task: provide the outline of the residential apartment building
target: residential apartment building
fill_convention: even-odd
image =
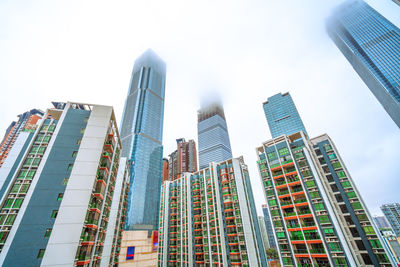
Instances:
[[[330,37],[346,58],[380,103],[396,124],[400,127],[400,33],[400,29],[393,24],[387,19],[364,1],[360,0],[350,0],[345,2],[335,9],[331,17],[327,22],[327,30]]]
[[[399,238],[400,236],[400,203],[393,203],[391,204],[386,204],[381,206],[381,209],[390,225],[394,232]]]
[[[13,121],[7,129],[4,137],[0,145],[0,169],[4,162],[13,146],[15,141],[18,137],[21,132],[30,132],[35,131],[37,121],[43,117],[43,111],[37,109],[33,109],[22,114],[18,115],[19,118],[17,122]]]
[[[5,266],[109,266],[117,263],[120,247],[128,194],[129,170],[126,159],[120,157],[121,146],[114,113],[112,107],[77,103],[66,103],[63,109],[49,109],[39,123],[37,129],[19,141],[21,146],[12,151],[19,159],[14,161],[8,173],[2,172],[0,195],[1,206],[0,213],[0,265]]]
[[[176,139],[177,143],[177,148],[174,152],[169,155],[168,164],[168,180],[171,181],[181,177],[185,172],[197,172],[197,159],[196,144],[194,140],[186,141],[184,138]]]
[[[234,266],[266,266],[265,251],[258,223],[250,181],[247,168],[242,158],[235,158],[217,163],[212,163],[206,168],[194,173],[187,173],[182,177],[172,181],[167,181],[163,184],[161,198],[158,261],[158,266],[211,266],[215,265]]]
[[[213,103],[204,107],[198,111],[198,135],[199,157],[199,170],[208,167],[210,162],[220,162],[232,158],[232,154],[228,130],[224,112],[222,104],[218,103]]]

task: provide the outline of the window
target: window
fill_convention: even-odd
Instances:
[[[44,137],[43,142],[48,143],[50,141],[50,137],[52,136],[48,135]]]
[[[39,259],[43,258],[45,251],[45,249],[40,249],[38,253],[37,258]]]
[[[267,154],[268,159],[271,160],[276,159],[277,158],[276,153],[277,152],[271,152]]]
[[[330,221],[328,216],[326,215],[322,215],[318,217],[320,222],[321,223],[329,223]]]
[[[86,122],[87,124],[89,117],[86,117],[84,120],[85,124]]]
[[[30,184],[22,184],[21,188],[20,193],[26,193],[28,191],[29,185]]]
[[[62,185],[65,185],[63,186],[67,185],[69,178],[64,178],[62,182]]]
[[[22,198],[17,198],[14,203],[12,208],[20,208],[23,200]]]
[[[51,228],[47,228],[45,233],[44,237],[50,237],[52,229]]]
[[[286,237],[285,236],[284,232],[277,232],[277,237],[278,239],[282,239]]]
[[[126,260],[133,260],[134,258],[135,251],[135,247],[133,246],[129,246],[128,248],[127,246],[127,251]]]
[[[34,170],[30,170],[27,175],[26,179],[30,179],[29,180],[33,179],[33,175],[34,176],[36,171]]]
[[[324,229],[324,232],[326,236],[333,236],[334,235],[334,231],[333,228],[326,228],[328,229]]]
[[[345,188],[350,188],[351,186],[350,182],[348,181],[343,181],[345,182],[341,182],[344,189]]]
[[[341,166],[340,162],[336,162],[332,164],[333,168],[336,169],[342,168],[342,164]]]
[[[332,251],[341,251],[339,243],[335,243],[337,242],[333,243],[329,243],[329,245]]]
[[[63,197],[63,193],[59,193],[57,199],[57,201],[62,201]]]
[[[310,180],[312,181],[307,181],[306,184],[308,188],[316,187],[315,186],[315,185],[314,181]]]
[[[289,152],[288,148],[285,147],[278,150],[280,156],[283,156],[289,153]]]
[[[0,225],[4,223],[3,222],[5,221],[7,215],[3,215],[5,214],[1,215],[0,216]]]
[[[314,192],[310,192],[310,197],[313,199],[320,198],[320,196],[318,192],[316,191]]]
[[[41,159],[39,158],[35,158],[32,165],[33,166],[37,167],[39,164]]]
[[[335,153],[330,154],[328,155],[329,159],[331,159],[332,160],[337,158]]]
[[[344,171],[340,171],[336,172],[336,173],[339,178],[343,178],[347,176],[346,175]]]
[[[355,192],[353,191],[349,191],[351,192],[347,192],[348,199],[349,198],[353,198],[357,197]]]
[[[371,246],[374,248],[382,248],[382,246],[379,240],[370,240]]]
[[[40,146],[39,149],[38,153],[41,154],[43,154],[46,148],[46,146]]]
[[[55,125],[50,125],[48,131],[53,132],[55,128]]]
[[[80,145],[81,143],[81,139],[78,139],[76,143],[76,144]]]
[[[80,132],[82,135],[85,131],[85,128],[81,128]]]
[[[51,218],[56,218],[58,213],[58,210],[53,210],[51,216]]]
[[[73,164],[69,164],[67,169],[69,170],[67,171],[71,171],[73,168]]]
[[[32,153],[36,153],[38,150],[39,146],[35,145],[36,146],[33,146],[30,152]]]
[[[21,170],[17,178],[24,178],[26,175],[28,171],[26,170]]]
[[[276,202],[276,200],[269,200],[269,204],[270,206],[274,206],[277,205]]]
[[[8,198],[6,202],[3,207],[4,208],[11,208],[12,204],[14,200],[14,198]]]
[[[367,235],[374,235],[375,233],[375,232],[372,226],[367,226],[363,227],[364,230]]]
[[[72,157],[76,158],[74,157],[76,157],[78,152],[76,151],[75,150],[72,154]]]
[[[16,217],[16,216],[15,214],[12,214],[8,215],[8,216],[4,224],[7,225],[11,225],[13,224]]]
[[[11,192],[12,193],[17,193],[18,192],[21,185],[22,184],[16,184],[12,187]]]
[[[325,209],[323,203],[317,203],[313,205],[316,207],[314,208],[318,211],[323,210]]]

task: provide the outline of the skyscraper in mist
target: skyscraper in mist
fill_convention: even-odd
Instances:
[[[223,108],[221,103],[214,102],[202,108],[198,112],[198,136],[199,158],[199,168],[202,169],[208,167],[210,162],[220,162],[232,158],[232,154],[227,126]]]
[[[157,229],[161,182],[163,154],[162,140],[163,126],[166,65],[152,50],[148,50],[136,60],[133,69],[128,93],[125,104],[121,126],[122,156],[127,157],[130,161],[130,169],[131,173],[130,184],[131,185],[128,200],[128,210],[125,228],[131,230],[153,230]]]
[[[400,127],[400,29],[371,7],[366,2],[358,0],[353,0],[346,2],[338,7],[327,23],[328,34],[362,79],[396,124]]]

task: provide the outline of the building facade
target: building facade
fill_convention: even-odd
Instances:
[[[268,209],[274,225],[274,233],[283,266],[348,266],[391,266],[390,258],[388,257],[381,238],[363,201],[331,140],[325,135],[309,140],[302,131],[288,136],[284,135],[270,140],[257,149],[259,171],[264,186]]]
[[[265,249],[269,249],[270,247],[268,238],[267,229],[265,223],[264,217],[262,216],[258,216],[258,221],[260,229],[262,239],[264,246]]]
[[[396,264],[400,265],[400,238],[395,235],[393,231],[386,229],[381,229],[380,232],[383,238],[389,249],[391,255]]]
[[[383,16],[371,7],[365,1],[357,0],[352,0],[346,2],[337,8],[327,23],[328,34],[356,71],[396,124],[400,127],[400,48],[400,30]]]
[[[31,110],[26,112],[22,114],[18,115],[18,122],[13,121],[7,129],[4,137],[0,145],[0,169],[4,162],[13,146],[15,141],[18,137],[20,133],[25,131],[28,132],[34,132],[36,128],[36,124],[39,119],[41,119],[44,113],[40,110],[36,109]]]
[[[272,222],[268,212],[268,205],[264,204],[263,206],[262,204],[263,215],[265,216],[263,216],[266,228],[269,247],[270,248],[276,248],[276,243],[274,233],[272,228],[273,228]]]
[[[202,108],[198,112],[198,135],[199,157],[199,168],[202,169],[208,167],[210,162],[220,162],[232,158],[232,154],[229,136],[224,112],[222,104],[214,103]]]
[[[388,222],[385,217],[386,216],[373,216],[373,218],[375,222],[378,229],[390,229],[390,226]]]
[[[393,230],[398,237],[400,237],[400,203],[394,203],[392,204],[386,204],[381,206],[381,209],[390,225]]]
[[[290,94],[288,92],[283,94],[280,93],[268,98],[269,99],[263,103],[263,107],[264,111],[271,134],[273,138],[277,137],[283,134],[292,134],[297,132],[302,131],[307,135],[306,130]]]
[[[165,181],[169,180],[168,176],[169,174],[169,162],[167,158],[163,158],[163,162],[162,177],[162,184]]]
[[[177,150],[169,155],[168,164],[168,180],[171,181],[181,177],[185,172],[197,172],[197,157],[196,144],[194,140],[186,141],[184,138],[176,139],[177,143]]]
[[[127,98],[125,104],[121,126],[122,156],[127,157],[130,161],[131,183],[128,204],[128,212],[125,226],[126,230],[153,230],[157,229],[160,190],[162,177],[162,161],[163,151],[162,142],[166,67],[165,63],[152,51],[148,50],[136,60],[133,69]]]
[[[194,173],[188,173],[174,181],[168,181],[163,184],[160,210],[159,235],[158,266],[212,266],[216,265],[233,266],[266,266],[265,252],[258,223],[250,181],[247,168],[242,158],[236,158],[217,163],[211,163],[208,167]]]
[[[28,145],[21,139],[22,148],[17,156],[22,156],[16,168],[10,168],[8,173],[3,173],[0,195],[1,199],[0,220],[1,227],[0,236],[0,265],[6,266],[108,266],[117,263],[127,202],[129,171],[126,159],[120,159],[121,144],[112,107],[106,106],[66,103],[64,109],[49,109],[31,137]]]

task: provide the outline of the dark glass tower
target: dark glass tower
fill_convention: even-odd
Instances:
[[[162,142],[164,104],[166,69],[165,63],[153,51],[148,50],[136,60],[133,69],[127,98],[125,104],[121,126],[122,156],[130,159],[131,169],[130,188],[128,202],[128,209],[125,227],[128,230],[157,230],[160,197],[160,193],[162,170],[162,156],[163,151]]]
[[[329,35],[365,83],[397,125],[400,126],[400,30],[384,17],[362,0],[353,0],[346,2],[337,8],[327,23],[327,29]]]
[[[220,162],[232,158],[232,154],[227,126],[222,105],[218,103],[214,103],[203,108],[198,111],[198,136],[199,158],[199,168],[202,169],[208,167],[210,162]]]
[[[280,94],[280,93],[273,96],[269,97],[267,101],[263,103],[263,107],[264,111],[269,127],[271,134],[273,138],[277,137],[283,134],[289,135],[297,132],[302,131],[307,135],[307,133],[294,103],[289,93]]]

